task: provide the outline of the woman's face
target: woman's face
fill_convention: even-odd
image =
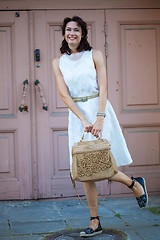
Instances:
[[[76,47],[77,49],[79,45],[82,37],[82,31],[81,27],[77,25],[77,22],[72,21],[68,23],[67,24],[65,30],[65,40],[67,41],[68,45],[75,48]]]

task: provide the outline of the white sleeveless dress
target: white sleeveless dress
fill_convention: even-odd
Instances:
[[[81,97],[85,96],[92,95],[99,92],[98,88],[96,71],[92,57],[92,50],[90,51],[85,51],[80,53],[78,58],[73,60],[72,57],[76,57],[76,54],[69,55],[65,54],[60,57],[60,62],[59,66],[71,97]],[[107,101],[105,113],[106,115],[103,126],[102,138],[106,139],[110,142],[111,146],[111,150],[116,160],[117,166],[121,166],[131,164],[132,160],[126,144],[123,134],[116,116],[114,111],[108,99]],[[72,157],[71,153],[74,143],[80,141],[84,128],[79,118],[69,109],[69,122],[68,129],[69,141],[70,163],[70,170],[72,165]],[[85,102],[76,102],[76,104],[86,117],[92,124],[96,121],[96,114],[98,111],[98,107],[99,97],[89,99],[89,100]],[[96,138],[90,133],[85,133],[85,140],[96,140]]]

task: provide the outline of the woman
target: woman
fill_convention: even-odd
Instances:
[[[113,109],[110,103],[107,99],[107,88],[106,71],[102,54],[100,51],[92,49],[87,40],[87,24],[79,16],[64,19],[62,27],[62,33],[64,37],[60,50],[63,55],[58,59],[53,59],[53,67],[56,78],[57,86],[62,99],[69,109],[69,124],[68,128],[70,156],[70,167],[72,164],[71,150],[74,143],[80,140],[84,130],[88,133],[85,140],[96,140],[98,136],[108,139],[111,145],[111,150],[116,160],[118,166],[131,164],[132,160],[128,150],[119,124]],[[98,215],[97,205],[98,195],[95,182],[84,182],[84,188],[91,216],[90,226],[80,233],[80,236],[88,237],[102,232],[102,230]],[[121,172],[118,170],[118,173],[110,179],[114,181],[120,182],[131,188],[134,193],[140,208],[146,207],[148,203],[148,197],[144,178],[130,178]]]

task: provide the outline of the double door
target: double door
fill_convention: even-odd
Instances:
[[[104,52],[104,45],[105,41],[104,32],[104,11],[34,11],[26,12],[21,11],[19,12],[1,12],[0,19],[0,49],[1,53],[0,60],[1,75],[0,80],[0,178],[0,199],[25,199],[75,196],[75,194],[69,178],[69,166],[68,135],[67,131],[68,123],[68,110],[62,101],[57,90],[54,76],[52,68],[52,60],[56,57],[60,56],[59,49],[61,44],[62,38],[60,25],[65,16],[79,15],[88,21],[89,29],[89,40],[93,46],[100,49]],[[83,187],[81,183],[79,190],[82,195]],[[47,107],[42,108],[45,101]],[[22,110],[18,109],[22,104]],[[27,79],[29,83],[25,85]],[[34,49],[38,49],[37,53]]]
[[[60,26],[64,17],[78,15],[88,22],[89,40],[93,48],[101,50],[104,55],[105,63],[107,67],[108,87],[108,96],[116,112],[134,162],[131,166],[121,168],[126,174],[141,175],[146,176],[148,185],[150,191],[160,191],[158,183],[160,169],[159,142],[160,124],[159,120],[160,72],[159,66],[160,56],[160,25],[159,12],[152,10],[97,10],[49,11],[39,11],[1,12],[0,17],[0,199],[29,199],[76,196],[69,178],[69,160],[67,127],[68,123],[68,111],[61,99],[57,90],[55,79],[52,68],[52,60],[60,55],[59,50],[62,39]],[[118,183],[111,183],[110,195],[129,193],[129,189]],[[104,194],[106,190],[106,182],[97,183],[99,194]],[[83,186],[80,182],[77,186],[79,193],[83,195]],[[19,107],[23,102],[28,108],[28,112],[26,107],[20,112]],[[35,57],[35,49],[39,50],[39,56]],[[23,86],[26,79],[28,80],[28,85]],[[47,107],[42,108],[45,102]]]

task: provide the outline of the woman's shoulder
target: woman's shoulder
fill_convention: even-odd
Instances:
[[[59,65],[60,59],[61,58],[55,58],[55,60],[54,58],[52,62],[53,66],[55,66],[55,67]]]
[[[59,63],[61,60],[65,55],[66,54],[63,54],[58,58],[53,59],[52,63],[56,64],[60,64]]]
[[[92,57],[94,62],[97,63],[102,62],[104,58],[103,55],[102,51],[98,50],[93,50],[92,53]]]
[[[55,72],[58,71],[59,71],[60,58],[55,58],[54,60],[53,58],[52,65]]]
[[[52,62],[52,63],[56,64],[59,63],[60,59],[61,58],[54,58]]]
[[[93,57],[97,57],[95,58],[99,57],[103,57],[102,51],[98,50],[94,50],[96,49],[92,50],[92,53]]]

